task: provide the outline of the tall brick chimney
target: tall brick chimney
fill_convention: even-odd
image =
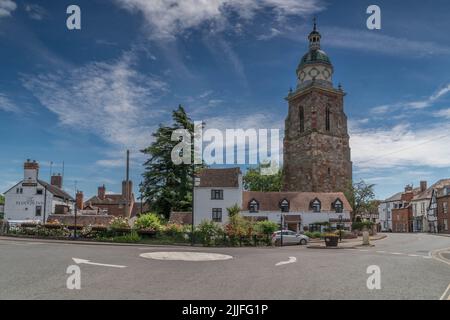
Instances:
[[[84,196],[82,191],[77,191],[76,196],[76,205],[78,210],[83,210],[84,206]]]
[[[105,199],[106,191],[105,185],[101,185],[103,186],[98,187],[98,198],[102,200],[104,200]]]
[[[51,185],[58,187],[60,190],[62,187],[62,178],[61,174],[54,174],[56,175],[52,175],[51,180]]]
[[[24,164],[24,181],[29,182],[36,182],[38,178],[39,170],[39,165],[35,160],[31,161],[32,160],[28,159],[27,160]]]
[[[427,190],[427,181],[420,181],[420,191],[423,192]]]
[[[133,189],[133,184],[131,180],[129,180],[128,183],[128,189],[127,186],[127,181],[123,181],[122,184],[122,196],[129,200],[130,201],[132,197]]]

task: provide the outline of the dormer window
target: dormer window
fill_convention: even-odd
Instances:
[[[341,200],[340,199],[336,199],[334,203],[333,202],[332,206],[334,209],[336,213],[342,213],[343,211],[343,204]]]
[[[321,204],[320,200],[316,198],[317,199],[315,199],[311,202],[310,206],[313,212],[317,213],[321,212]]]
[[[254,213],[258,212],[259,210],[259,204],[257,200],[253,199],[249,202],[249,212]]]
[[[280,206],[281,212],[289,212],[289,201],[287,199],[283,199],[280,203]]]

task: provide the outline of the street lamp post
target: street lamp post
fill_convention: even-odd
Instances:
[[[342,229],[343,215],[341,215],[343,214],[339,215],[339,228],[340,242],[342,242]]]
[[[192,185],[193,183],[192,198],[192,207],[191,226],[191,246],[194,246],[195,242],[194,235],[194,203],[195,191],[195,187],[199,186],[200,184],[200,178],[195,176],[195,164],[193,167],[193,178]]]
[[[280,214],[280,223],[281,227],[280,236],[280,245],[282,248],[283,244],[283,228],[284,230],[283,221],[283,214]]]

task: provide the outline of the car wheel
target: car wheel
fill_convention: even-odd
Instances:
[[[306,245],[307,243],[308,242],[304,239],[301,239],[300,241],[300,245]]]

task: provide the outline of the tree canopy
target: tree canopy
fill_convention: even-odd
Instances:
[[[357,216],[366,213],[373,211],[376,204],[374,200],[375,196],[374,188],[375,184],[368,184],[362,180],[354,184],[350,184],[345,192],[345,195],[351,206],[353,212],[352,217],[353,222]]]
[[[243,178],[244,188],[249,191],[276,192],[281,191],[282,175],[282,171],[280,168],[277,173],[273,175],[261,175],[261,168],[265,166],[265,164],[260,164],[256,167],[248,168]]]
[[[169,126],[160,125],[157,131],[152,135],[155,139],[153,143],[142,152],[150,158],[144,163],[145,171],[143,175],[144,179],[141,185],[141,191],[146,201],[154,211],[167,217],[169,217],[171,211],[187,211],[192,210],[191,202],[192,200],[192,181],[194,169],[194,165],[188,164],[174,164],[171,157],[172,150],[181,141],[172,141],[172,134],[174,130],[181,129],[187,129],[193,137],[194,125],[181,105],[177,109],[172,112],[173,125]],[[188,144],[193,144],[190,140]],[[192,154],[194,148],[192,146]]]

